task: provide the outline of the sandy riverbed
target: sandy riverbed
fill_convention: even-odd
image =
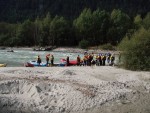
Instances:
[[[17,67],[12,67],[0,68],[0,113],[150,113],[150,72],[135,72],[108,66],[103,66],[101,67],[48,67],[44,68],[40,67],[33,68]]]

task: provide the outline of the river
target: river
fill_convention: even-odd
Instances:
[[[9,50],[0,50],[0,64],[6,63],[7,65],[7,67],[19,67],[24,66],[25,63],[30,61],[34,61],[37,60],[37,57],[39,54],[42,60],[42,62],[46,62],[46,58],[45,58],[47,54],[53,54],[54,56],[54,63],[60,63],[60,59],[65,58],[65,60],[68,55],[70,59],[71,60],[75,60],[77,57],[77,55],[80,55],[81,59],[83,56],[83,54],[79,53],[73,53],[61,52],[45,51],[34,51],[31,49],[14,49],[13,48],[14,52],[6,52]],[[118,61],[118,57],[119,56],[115,55],[115,63],[119,62]]]
[[[17,67],[24,66],[24,62],[25,64],[26,62],[36,60],[38,55],[40,55],[40,56],[42,60],[42,62],[46,62],[45,56],[48,54],[53,54],[54,56],[54,63],[59,63],[61,58],[65,58],[65,60],[68,55],[70,59],[71,60],[76,59],[76,58],[79,53],[71,53],[61,52],[45,51],[40,51],[26,50],[22,50],[14,49],[13,48],[14,52],[7,52],[7,50],[0,50],[0,64],[2,63],[6,63],[7,65],[7,67]],[[82,54],[79,55],[83,56]]]

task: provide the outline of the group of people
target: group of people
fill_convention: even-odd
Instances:
[[[47,55],[46,56],[46,65],[49,66],[49,64],[51,64],[52,67],[54,64],[54,56],[49,54]],[[38,54],[37,63],[40,65],[42,61],[39,55]],[[50,61],[50,63],[48,62]]]
[[[114,65],[115,58],[114,54],[109,53],[105,54],[104,53],[100,54],[96,54],[92,53],[93,54],[84,53],[84,55],[82,59],[79,55],[78,55],[76,59],[76,63],[77,61],[76,65],[79,66],[89,66],[93,65],[100,66],[105,66],[106,64],[107,61],[107,64],[112,65],[110,66]],[[51,55],[49,54],[47,55],[46,56],[46,65],[49,66],[51,66],[48,64],[51,64],[52,67],[54,64],[54,57],[51,53]],[[66,61],[66,66],[70,66],[69,56],[67,56]],[[37,62],[40,66],[41,60],[40,55],[39,57],[38,55]],[[49,62],[50,60],[50,63]]]
[[[92,66],[90,65],[104,66],[106,65],[106,60],[107,62],[107,64],[112,65],[114,65],[115,57],[114,55],[110,53],[104,54],[96,54],[96,55],[92,53],[92,54],[85,53],[83,57],[83,58],[82,60],[78,54],[77,59],[77,65],[79,66],[83,65],[84,66]]]

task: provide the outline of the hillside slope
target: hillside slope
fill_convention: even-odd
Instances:
[[[112,11],[112,9],[120,9],[127,13],[131,16],[135,16],[136,14],[140,14],[144,15],[148,12],[150,11],[150,6],[149,8],[150,0],[0,0],[0,21],[14,22],[21,21],[22,21],[29,18],[33,19],[38,16],[43,16],[49,12],[54,16],[56,15],[60,15],[70,19],[72,19],[78,16],[82,10],[86,7],[86,8],[90,8],[93,10],[94,10],[98,8],[102,10]]]

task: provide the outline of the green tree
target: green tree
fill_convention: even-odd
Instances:
[[[100,8],[100,10],[105,10],[110,11],[114,9],[115,8],[121,9],[130,15],[130,17],[134,17],[137,14],[141,14],[143,17],[150,10],[149,3],[150,5],[150,0],[54,0],[10,0],[0,0],[0,21],[15,22],[22,22],[26,20],[26,19],[30,19],[34,20],[38,15],[40,18],[47,14],[50,11],[52,15],[52,16],[59,15],[63,16],[68,19],[73,19],[78,17],[78,16],[85,7],[87,7],[91,9],[92,11],[98,8]]]
[[[115,31],[112,31],[116,33],[114,34],[118,34],[114,37],[113,35],[109,34],[109,35],[114,42],[112,43],[117,43],[121,41],[126,33],[127,33],[128,29],[132,28],[131,27],[131,20],[129,16],[121,11],[122,10],[118,10],[114,9],[111,14],[111,20],[113,24],[113,28],[114,26],[113,30]]]
[[[8,35],[4,34],[0,34],[0,45],[3,46],[9,46],[7,45],[6,45],[5,41],[6,42],[8,38]]]
[[[52,19],[50,13],[47,13],[46,17],[43,19],[42,28],[41,40],[39,41],[44,45],[50,45],[51,43],[50,31],[50,27]]]
[[[43,39],[42,36],[43,38],[42,34],[43,30],[42,32],[43,28],[42,30],[43,27],[42,22],[39,18],[38,16],[34,22],[34,41],[35,45],[40,46],[38,45],[42,45],[43,41],[42,41]]]
[[[76,32],[80,34],[79,35],[78,41],[80,41],[84,39],[88,39],[92,37],[92,32],[91,34],[92,28],[93,22],[92,24],[93,20],[92,17],[92,13],[90,9],[84,9],[83,12],[81,12],[80,16],[75,20],[74,21],[74,25],[78,32]]]
[[[100,44],[107,43],[107,32],[110,26],[110,17],[109,13],[105,11],[100,11],[98,8],[95,12],[94,10],[92,17],[93,17],[93,24],[92,28],[93,27],[91,32],[93,33],[92,41],[94,38],[94,44],[97,44],[95,45]]]
[[[142,27],[142,20],[141,15],[137,15],[134,19],[135,29],[138,29]]]
[[[145,29],[149,29],[150,27],[150,11],[143,20],[143,25]]]
[[[18,27],[17,34],[17,40],[18,38],[19,42],[23,42],[18,45],[27,46],[28,45],[29,46],[33,46],[35,44],[34,35],[34,30],[35,26],[34,28],[34,23],[29,20],[26,20],[25,22]]]
[[[8,46],[14,46],[15,45],[14,42],[16,41],[13,40],[15,36],[16,33],[15,33],[17,26],[15,24],[11,24],[2,22],[1,24],[0,22],[0,45],[3,46],[1,45]]]
[[[84,39],[79,42],[79,47],[83,49],[87,49],[87,48],[89,45],[89,41],[88,41]]]
[[[141,29],[131,36],[131,39],[127,38],[129,37],[124,38],[120,44],[119,47],[123,52],[123,66],[128,69],[135,70],[149,70],[150,72],[150,50],[149,52],[150,48],[150,30],[147,30],[143,28]]]
[[[55,16],[51,22],[50,28],[50,32],[51,42],[50,40],[51,45],[56,45],[61,46],[59,45],[64,45],[68,42],[66,41],[68,37],[69,28],[67,20],[66,20],[62,17]]]

